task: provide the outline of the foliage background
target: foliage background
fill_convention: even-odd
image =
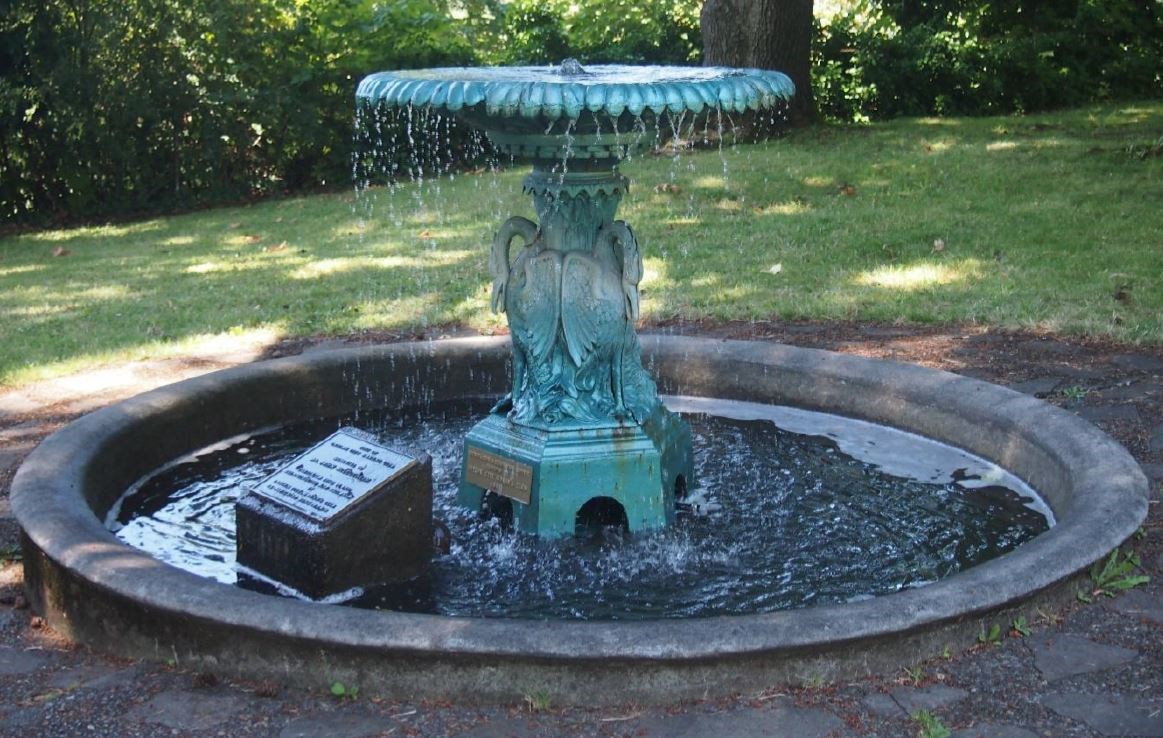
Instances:
[[[380,69],[483,63],[549,63],[571,55],[585,62],[698,63],[700,0],[161,0],[0,0],[0,222],[36,224],[176,209],[351,183],[353,88],[362,75]],[[816,29],[814,85],[821,111],[830,120],[857,121],[906,115],[1028,112],[1105,99],[1158,97],[1163,89],[1163,14],[1155,0],[1008,0],[996,4],[975,0],[859,0],[845,3]]]
[[[815,99],[825,119],[853,121],[922,115],[985,115],[1034,112],[1115,99],[1159,97],[1163,89],[1163,4],[1152,0],[1005,0],[993,3],[974,0],[859,0],[845,4],[817,29],[813,62]]]

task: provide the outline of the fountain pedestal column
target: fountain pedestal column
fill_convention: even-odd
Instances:
[[[454,68],[373,73],[360,82],[356,98],[370,110],[427,111],[451,115],[484,131],[499,152],[535,163],[525,188],[534,197],[539,223],[512,217],[498,231],[492,248],[493,309],[507,313],[513,340],[512,393],[467,436],[458,500],[472,509],[493,501],[490,491],[509,502],[517,528],[549,537],[573,533],[575,520],[597,509],[607,520],[623,513],[630,531],[663,526],[672,519],[675,490],[694,486],[690,428],[660,404],[654,384],[642,367],[635,327],[642,262],[631,228],[613,217],[626,185],[617,162],[654,143],[657,131],[723,120],[724,115],[771,109],[789,99],[795,90],[786,75],[771,70],[597,65],[587,69],[571,59],[560,66],[480,69]],[[515,257],[510,252],[515,239],[523,242]]]
[[[495,235],[490,263],[493,280],[493,310],[507,312],[513,343],[512,392],[467,435],[458,501],[469,508],[481,508],[489,492],[509,500],[516,527],[549,538],[574,533],[576,522],[592,513],[611,523],[622,515],[631,532],[665,526],[673,520],[675,493],[694,483],[689,426],[660,403],[655,385],[642,366],[634,322],[638,316],[638,283],[642,275],[642,259],[631,228],[613,218],[627,184],[612,159],[579,161],[575,169],[561,174],[537,162],[524,187],[533,197],[539,223],[511,217]],[[519,238],[523,244],[514,255],[512,245]]]

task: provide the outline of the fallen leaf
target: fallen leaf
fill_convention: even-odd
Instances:
[[[771,274],[779,274],[782,270],[782,263],[777,263],[768,268],[766,271]]]
[[[850,197],[855,196],[856,192],[856,188],[852,185],[847,183],[842,183],[844,184],[839,185],[839,192],[844,195]]]
[[[245,243],[253,245],[258,243],[262,241],[262,236],[252,234],[244,236]]]
[[[426,229],[426,230],[421,231],[418,235],[419,238],[430,238],[432,235],[431,231]]]
[[[654,187],[654,191],[660,193],[669,193],[676,194],[681,193],[681,188],[673,183],[660,183]]]
[[[279,243],[280,244],[265,247],[264,250],[266,252],[276,252],[286,250],[288,245],[286,240]]]
[[[940,252],[944,250],[946,245],[945,241],[942,239],[936,239],[933,243],[933,251]]]
[[[241,222],[233,222],[228,225],[229,230],[230,229],[236,229],[241,227]]]
[[[62,246],[57,246],[51,252],[54,257],[61,257],[69,255],[71,253],[70,250]]]

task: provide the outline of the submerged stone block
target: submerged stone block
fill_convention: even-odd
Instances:
[[[313,599],[417,578],[427,569],[432,549],[432,484],[431,457],[421,451],[404,454],[382,446],[369,434],[346,427],[312,448],[257,485],[236,504],[237,558],[241,581],[268,579],[291,588]]]

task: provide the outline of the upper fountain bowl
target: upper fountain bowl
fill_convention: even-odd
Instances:
[[[480,128],[506,153],[527,158],[622,158],[666,117],[676,120],[714,110],[727,114],[772,109],[791,98],[795,86],[785,74],[772,70],[702,67],[599,65],[584,68],[569,59],[558,67],[444,68],[382,72],[365,77],[355,93],[360,104],[405,109],[431,109],[451,113]]]

